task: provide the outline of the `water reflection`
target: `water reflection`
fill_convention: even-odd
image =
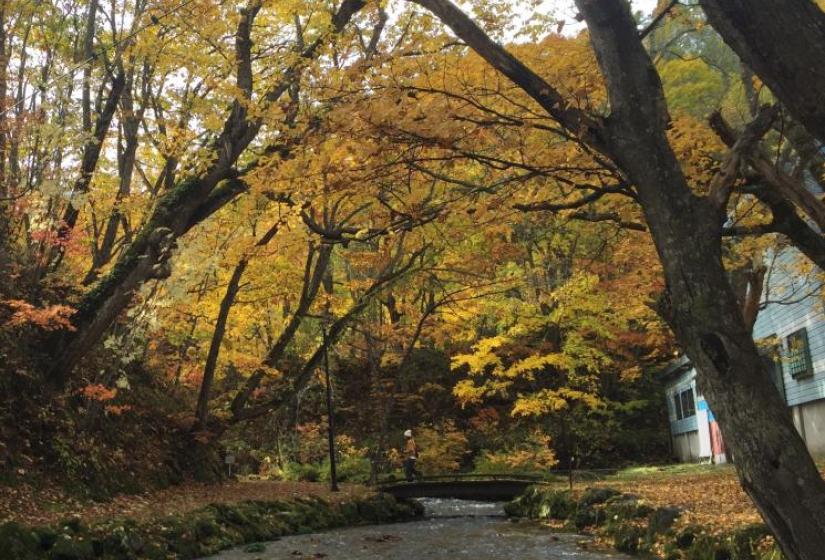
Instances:
[[[461,559],[484,560],[601,560],[627,558],[626,556],[582,550],[576,543],[581,537],[568,534],[554,534],[545,527],[526,522],[512,523],[503,516],[502,504],[449,500],[429,500],[422,500],[427,510],[427,518],[421,521],[390,525],[350,528],[309,535],[292,536],[267,544],[265,552],[246,553],[241,549],[230,550],[212,558],[216,560],[266,560],[289,559],[366,560],[384,559],[391,560],[446,560]]]

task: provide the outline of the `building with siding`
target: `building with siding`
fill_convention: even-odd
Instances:
[[[825,310],[822,296],[821,271],[814,268],[807,270],[802,257],[792,250],[772,256],[763,294],[763,305],[754,327],[754,337],[763,352],[775,385],[787,403],[797,429],[814,457],[825,458]],[[696,383],[696,373],[686,357],[682,357],[664,371],[674,458],[684,462],[706,461],[723,462],[727,459],[721,432]]]
[[[673,457],[682,462],[691,462],[710,461],[718,463],[728,462],[721,432],[709,406],[697,386],[696,371],[684,356],[669,366],[665,372],[667,382],[666,389]]]

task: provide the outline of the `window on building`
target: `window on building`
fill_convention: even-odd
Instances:
[[[681,396],[682,402],[682,408],[685,419],[686,418],[696,415],[695,404],[695,400],[693,390],[692,388],[682,392]]]
[[[794,378],[803,378],[813,376],[813,369],[806,328],[802,328],[792,333],[786,338],[788,351],[788,356],[787,361],[789,374]]]
[[[680,420],[694,416],[696,414],[694,393],[692,387],[676,393],[673,396],[674,409],[676,414],[676,419]]]
[[[786,399],[784,378],[781,360],[781,346],[775,334],[767,337],[760,341],[759,349],[760,355],[767,370],[773,382],[783,399]]]
[[[673,395],[674,408],[677,421],[683,418],[681,403],[680,394],[677,393]]]

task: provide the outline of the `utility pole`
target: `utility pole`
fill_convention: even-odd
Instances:
[[[323,324],[324,367],[325,372],[326,394],[328,421],[328,441],[330,464],[330,471],[331,491],[335,492],[339,491],[337,480],[336,465],[335,438],[333,408],[332,391],[329,368],[328,346],[329,347],[327,316],[325,316]]]

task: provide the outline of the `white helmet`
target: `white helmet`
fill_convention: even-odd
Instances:
[[[404,437],[412,437],[412,430],[408,429],[404,432]]]

